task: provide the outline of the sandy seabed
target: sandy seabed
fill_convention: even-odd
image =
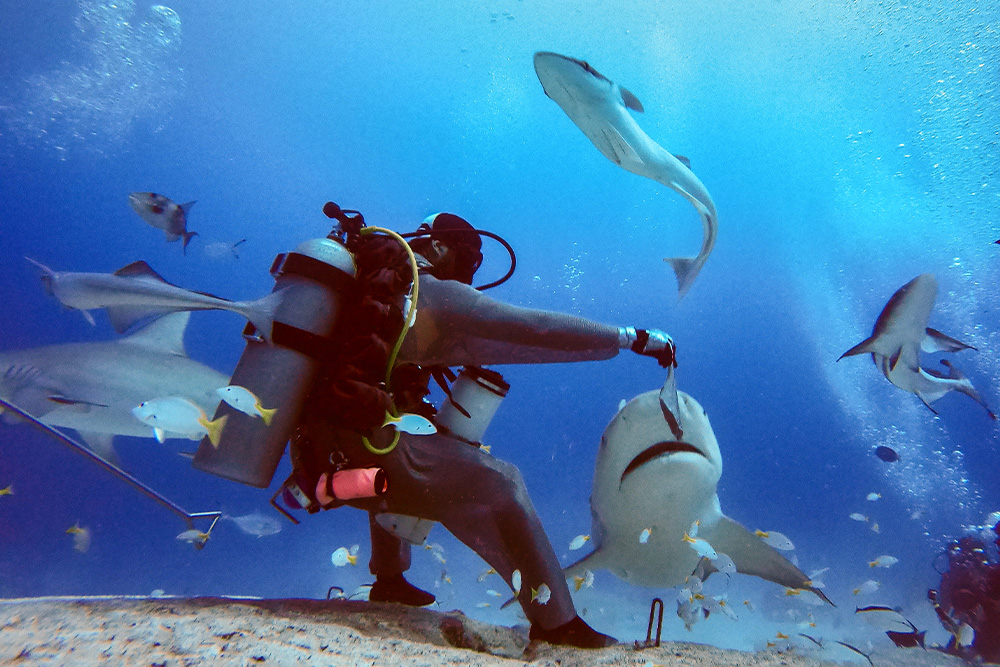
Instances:
[[[455,665],[565,667],[636,666],[821,667],[839,664],[792,652],[742,652],[683,642],[664,642],[660,647],[636,650],[631,643],[600,650],[567,649],[529,641],[521,630],[474,621],[459,612],[441,612],[384,604],[341,600],[198,598],[109,597],[0,599],[0,665],[102,665],[156,667],[182,667],[199,665],[280,666],[290,665],[325,666],[450,666]],[[910,667],[959,666],[963,662],[934,651],[898,650],[872,655],[875,666],[904,665]]]

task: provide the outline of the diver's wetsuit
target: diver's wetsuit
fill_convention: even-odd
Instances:
[[[401,434],[397,447],[386,456],[368,452],[357,433],[340,429],[318,418],[305,421],[311,439],[333,443],[355,467],[380,466],[386,471],[390,489],[383,497],[353,501],[350,505],[373,512],[387,512],[416,516],[439,522],[492,566],[509,583],[514,569],[523,575],[519,600],[529,621],[549,630],[572,620],[576,614],[560,564],[535,511],[517,468],[461,441],[440,434],[425,436]],[[465,284],[421,275],[416,322],[407,335],[399,356],[400,361],[424,365],[450,366],[561,362],[608,359],[620,352],[619,329],[574,316],[512,306],[491,299]],[[404,572],[410,565],[410,546],[372,522],[372,574],[389,576]],[[546,605],[531,602],[531,590],[545,583],[552,593]]]

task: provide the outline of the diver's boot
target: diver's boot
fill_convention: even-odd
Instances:
[[[533,641],[537,640],[546,642],[550,644],[590,649],[604,648],[619,643],[612,637],[598,632],[585,623],[579,615],[568,622],[558,627],[546,630],[537,624],[532,624],[529,631],[529,639]]]
[[[407,581],[401,573],[396,575],[377,577],[369,593],[369,600],[375,602],[388,602],[417,607],[427,606],[435,602],[435,596],[414,586]]]

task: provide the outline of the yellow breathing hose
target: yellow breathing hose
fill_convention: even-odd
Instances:
[[[410,308],[403,326],[388,360],[384,382],[386,386],[386,390],[389,391],[392,372],[397,357],[407,333],[415,320],[419,291],[419,274],[415,256],[407,241],[395,231],[379,227],[364,227],[360,233],[365,235],[377,232],[387,234],[396,240],[406,251],[412,272],[412,294],[410,298]],[[385,455],[394,450],[398,443],[401,434],[396,430],[391,443],[384,448],[376,448],[366,436],[362,436],[363,443],[368,450],[377,455]],[[399,417],[393,404],[389,413],[394,417]]]

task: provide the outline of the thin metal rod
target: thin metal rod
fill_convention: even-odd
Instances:
[[[664,609],[664,604],[661,598],[654,598],[652,601],[649,616],[649,620],[647,629],[646,644],[647,647],[652,645],[659,648],[661,641],[661,637]],[[658,617],[656,633],[655,644],[652,644],[652,634],[654,614],[658,608]]]
[[[0,405],[24,418],[35,427],[53,437],[135,488],[182,518],[190,529],[194,529],[193,520],[197,518],[206,518],[213,517],[212,528],[221,516],[221,512],[208,512],[190,513],[157,492],[120,468],[102,458],[80,443],[66,435],[59,430],[42,422],[37,418],[11,402],[0,398]]]

